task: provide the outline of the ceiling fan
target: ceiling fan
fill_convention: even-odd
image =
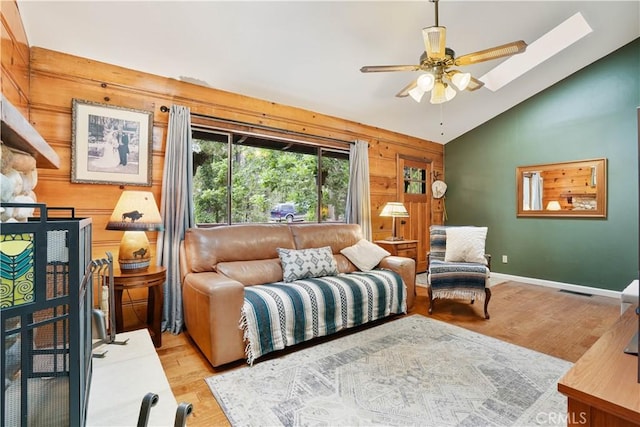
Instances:
[[[401,97],[411,96],[418,103],[425,93],[431,91],[430,103],[437,104],[449,101],[456,95],[456,91],[451,87],[451,83],[460,90],[474,91],[482,87],[484,83],[468,74],[450,68],[454,66],[463,66],[514,55],[526,51],[527,44],[521,40],[460,56],[456,58],[454,51],[446,46],[446,27],[439,26],[438,13],[438,0],[428,0],[435,5],[435,26],[427,27],[422,30],[425,47],[425,51],[420,57],[419,65],[400,65],[364,66],[359,70],[364,73],[373,72],[412,71],[420,71],[424,72],[395,95]]]

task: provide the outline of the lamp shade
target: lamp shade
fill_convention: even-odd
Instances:
[[[120,244],[118,259],[121,271],[129,272],[146,270],[150,264],[151,253],[148,240],[145,231],[160,231],[164,229],[162,220],[152,193],[144,191],[123,191],[106,227],[109,230],[124,230],[125,232]]]
[[[419,103],[424,95],[426,93],[418,86],[415,87],[408,91],[408,93],[415,101]]]
[[[381,217],[409,217],[409,213],[401,202],[387,202],[380,214]]]
[[[139,231],[159,231],[163,230],[163,223],[152,192],[140,191],[124,191],[121,195],[114,209],[107,225],[105,229],[112,230]]]
[[[425,92],[426,92],[430,91],[433,87],[435,82],[435,78],[434,77],[431,73],[426,73],[419,76],[416,82],[417,86]]]
[[[445,84],[441,81],[437,81],[434,86],[433,90],[431,91],[431,95],[430,102],[433,104],[438,104],[446,102],[446,98],[445,93],[446,88]]]
[[[471,73],[464,73],[457,71],[453,71],[450,77],[453,84],[460,90],[465,90],[468,86],[471,80]]]
[[[551,200],[547,205],[546,210],[557,211],[561,210],[561,207],[558,201],[554,200]]]

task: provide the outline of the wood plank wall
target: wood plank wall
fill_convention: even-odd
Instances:
[[[2,94],[14,106],[27,118],[29,117],[29,100],[30,96],[29,85],[29,45],[17,5],[15,1],[0,1],[1,43],[0,47],[1,57],[1,68],[0,81]]]
[[[373,239],[382,239],[390,234],[391,222],[382,220],[378,215],[386,202],[397,200],[396,163],[399,154],[431,159],[434,171],[443,176],[443,145],[366,125],[297,108],[201,86],[37,47],[28,48],[22,23],[15,3],[2,1],[2,76],[4,81],[6,75],[12,84],[2,86],[2,92],[17,105],[29,105],[29,119],[33,125],[60,156],[62,163],[61,169],[39,169],[39,181],[35,191],[39,201],[51,206],[74,206],[78,216],[93,218],[93,257],[101,257],[109,250],[116,256],[122,232],[104,230],[108,219],[124,187],[116,185],[71,183],[71,140],[72,98],[131,108],[152,111],[154,115],[152,187],[156,200],[160,203],[165,143],[169,115],[160,111],[160,107],[175,104],[187,106],[195,113],[350,141],[358,139],[368,141],[369,147]],[[5,33],[9,48],[12,57],[5,57]],[[126,186],[128,190],[148,190],[149,187]],[[155,233],[148,233],[153,249],[156,239]],[[441,216],[435,211],[431,216],[441,223]],[[28,79],[23,75],[29,69]],[[5,4],[10,6],[5,14]]]
[[[552,200],[559,202],[562,209],[571,209],[573,204],[573,199],[587,199],[595,203],[597,192],[597,187],[592,184],[592,169],[589,167],[569,167],[567,168],[561,168],[548,171],[542,171],[541,175],[544,181],[544,188],[543,209]],[[568,200],[572,200],[571,204]]]

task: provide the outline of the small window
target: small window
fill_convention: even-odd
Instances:
[[[405,163],[404,172],[404,190],[405,194],[426,194],[426,169],[420,168],[419,167],[407,166]]]

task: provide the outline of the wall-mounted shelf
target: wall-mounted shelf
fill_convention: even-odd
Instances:
[[[570,197],[589,198],[594,198],[594,200],[597,196],[597,194],[593,193],[563,193],[559,195],[561,196],[559,197],[565,198]]]
[[[8,146],[28,153],[34,156],[37,168],[54,169],[60,169],[60,158],[53,149],[19,111],[1,94],[1,126],[0,131],[2,142]]]

